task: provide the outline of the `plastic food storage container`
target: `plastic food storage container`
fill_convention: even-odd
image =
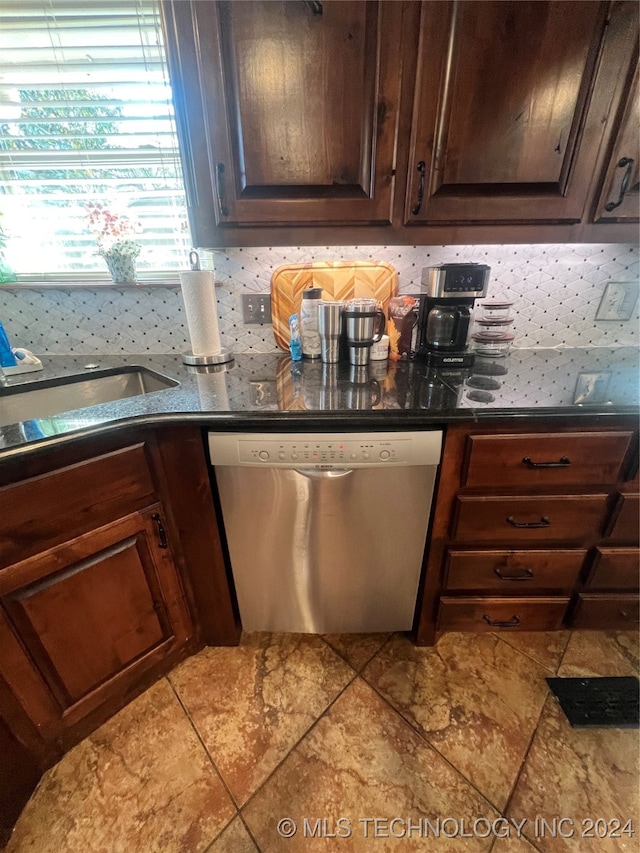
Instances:
[[[507,354],[515,337],[514,333],[502,332],[498,335],[487,335],[479,331],[471,336],[474,350],[480,355],[495,357]]]
[[[506,301],[486,301],[481,303],[480,302],[481,313],[481,317],[488,319],[504,319],[508,318],[512,321],[510,314],[514,303]]]
[[[476,319],[476,332],[485,336],[498,337],[510,331],[513,321],[512,317],[506,317],[502,319],[494,318],[486,318],[480,317]]]

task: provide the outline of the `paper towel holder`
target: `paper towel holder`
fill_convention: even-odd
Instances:
[[[191,352],[184,353],[181,358],[185,364],[195,366],[203,366],[224,364],[233,360],[233,353],[223,347],[218,354],[202,355],[195,355]]]

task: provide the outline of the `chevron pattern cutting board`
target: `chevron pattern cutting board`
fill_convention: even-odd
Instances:
[[[387,318],[389,299],[397,294],[398,276],[394,267],[387,262],[375,261],[338,261],[282,265],[275,270],[271,279],[271,297],[272,321],[276,345],[286,351],[289,347],[289,317],[300,310],[303,290],[311,286],[322,287],[324,300],[344,300],[360,297],[372,297],[380,302]]]

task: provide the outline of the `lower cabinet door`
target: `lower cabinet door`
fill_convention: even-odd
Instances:
[[[640,623],[640,595],[618,594],[603,595],[584,593],[579,596],[570,627],[581,629],[616,630],[637,630]]]
[[[437,631],[490,631],[494,632],[509,631],[546,631],[560,629],[569,601],[568,597],[495,598],[475,597],[441,597]]]
[[[0,675],[5,680],[45,741],[54,739],[108,701],[125,695],[141,676],[189,639],[192,627],[179,578],[167,542],[159,504],[126,517],[0,571]]]

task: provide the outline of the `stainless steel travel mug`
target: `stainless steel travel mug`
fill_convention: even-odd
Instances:
[[[341,302],[320,301],[318,308],[318,329],[320,337],[322,362],[329,363],[339,362],[339,345],[342,326],[342,315],[345,303]]]
[[[369,361],[370,349],[373,343],[380,340],[385,331],[386,319],[384,313],[377,308],[376,300],[371,298],[358,298],[347,301],[343,312],[346,331],[347,344],[349,353],[349,360],[352,365],[367,365]]]

